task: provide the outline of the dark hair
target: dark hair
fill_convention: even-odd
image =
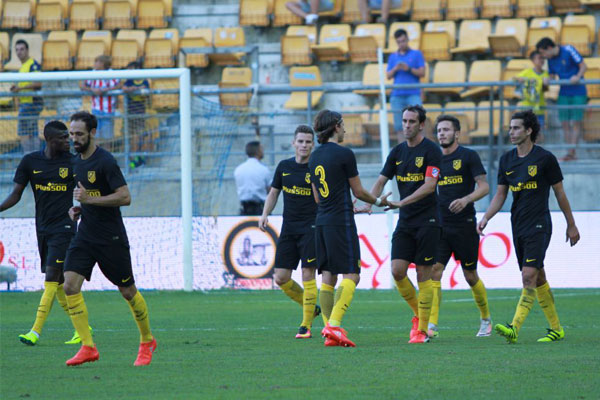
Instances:
[[[535,56],[540,55],[540,52],[536,50],[535,50],[530,53],[529,58],[531,60],[533,60]]]
[[[141,68],[141,64],[137,61],[132,61],[128,63],[126,68],[128,69],[132,67],[136,68],[134,69],[139,69]]]
[[[422,106],[417,104],[418,105],[409,105],[405,107],[402,111],[402,114],[407,111],[418,113],[419,119],[419,123],[424,123],[426,119],[426,111]]]
[[[460,121],[455,117],[451,115],[443,114],[439,116],[438,116],[436,120],[435,127],[435,132],[437,132],[437,126],[440,122],[447,121],[451,122],[453,126],[454,131],[461,131]]]
[[[406,30],[402,29],[397,29],[394,33],[394,38],[396,39],[402,36],[407,36],[408,38],[408,34]]]
[[[326,109],[319,112],[316,116],[313,122],[313,128],[317,135],[318,142],[321,144],[327,143],[330,138],[334,135],[336,127],[342,122],[342,116],[340,113]]]
[[[82,121],[85,123],[87,131],[91,132],[92,129],[96,129],[98,124],[97,121],[96,117],[92,114],[86,111],[78,111],[71,116],[70,121]]]
[[[27,48],[25,49],[29,49],[29,45],[28,44],[25,40],[21,39],[20,39],[15,42],[15,47],[20,44],[24,45]]]
[[[311,126],[305,125],[299,125],[296,129],[294,133],[294,137],[296,137],[299,133],[303,133],[310,134],[314,137],[314,131]]]
[[[261,143],[259,142],[261,141],[252,141],[247,143],[245,147],[245,151],[248,157],[255,157],[258,155]]]
[[[54,120],[49,122],[45,125],[43,133],[46,140],[53,136],[66,133],[68,132],[68,129],[66,125],[62,122],[57,120]]]
[[[541,50],[539,49],[545,50],[551,47],[552,48],[556,47],[556,45],[554,41],[548,37],[544,37],[537,42],[536,46],[536,50]]]
[[[530,109],[526,110],[517,112],[512,115],[511,120],[520,119],[523,121],[523,125],[525,129],[531,129],[531,136],[530,134],[531,141],[535,143],[539,134],[541,128],[539,122],[537,115]]]

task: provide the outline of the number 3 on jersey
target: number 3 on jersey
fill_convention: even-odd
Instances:
[[[324,169],[322,165],[318,165],[315,169],[315,173],[319,178],[319,182],[322,186],[323,187],[318,189],[320,194],[324,198],[328,197],[329,193],[329,189],[327,183],[325,179],[325,173]]]

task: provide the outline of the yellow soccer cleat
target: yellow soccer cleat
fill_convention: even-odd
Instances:
[[[81,343],[81,339],[77,331],[75,329],[73,336],[70,340],[66,341],[65,344],[79,344]],[[90,333],[93,337],[93,330],[91,326],[89,326]]]
[[[495,325],[495,329],[496,333],[502,336],[506,339],[509,344],[513,344],[517,342],[518,335],[515,329],[512,325],[507,323],[506,325],[499,324]]]
[[[27,345],[34,346],[37,342],[39,340],[39,336],[36,332],[32,331],[31,331],[26,334],[23,334],[19,335],[19,340],[23,343]]]
[[[537,342],[550,342],[559,341],[563,339],[564,339],[565,335],[564,329],[561,327],[562,328],[558,331],[551,329],[547,329],[547,334],[543,337],[537,340]]]

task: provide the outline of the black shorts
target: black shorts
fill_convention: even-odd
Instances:
[[[427,266],[432,265],[436,262],[437,250],[441,232],[441,228],[436,226],[425,226],[421,227],[397,227],[392,236],[392,260],[399,259],[413,262],[417,265]]]
[[[477,233],[475,225],[463,225],[461,226],[446,226],[442,227],[442,231],[437,253],[437,257],[436,261],[446,266],[452,254],[456,260],[461,262],[462,268],[466,270],[476,270],[479,251],[479,247],[480,239]]]
[[[539,232],[531,235],[515,236],[513,232],[513,241],[520,271],[524,266],[533,267],[540,269],[544,267],[543,261],[544,261],[546,251],[549,245],[551,234],[544,232]]]
[[[38,247],[41,263],[41,272],[45,274],[47,266],[55,267],[63,271],[67,250],[75,233],[68,233],[62,232],[60,233],[53,233],[49,234],[37,233]]]
[[[360,274],[360,249],[356,227],[356,225],[350,226],[316,226],[315,238],[317,262],[319,274],[323,271],[327,271],[333,274]]]
[[[315,229],[313,228],[303,234],[285,234],[279,237],[277,244],[275,259],[275,268],[280,268],[285,269],[296,270],[300,260],[302,268],[317,268],[315,241]]]
[[[132,267],[129,244],[121,242],[109,244],[99,244],[75,238],[68,248],[64,270],[75,272],[83,276],[89,281],[95,264],[98,263],[99,267],[106,278],[115,285],[121,287],[128,287],[135,283],[132,270]]]

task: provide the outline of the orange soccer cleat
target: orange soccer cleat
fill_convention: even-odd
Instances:
[[[134,363],[134,366],[143,366],[151,364],[153,353],[157,347],[157,341],[153,338],[152,342],[140,343],[137,357]]]
[[[339,346],[348,347],[357,347],[354,343],[347,338],[347,332],[343,328],[339,327],[333,327],[328,324],[322,329],[321,335],[327,338],[333,340],[337,342]]]
[[[325,338],[324,346],[327,347],[331,347],[342,346],[337,341],[329,338]]]
[[[430,340],[426,332],[421,331],[417,331],[417,333],[410,339],[408,343],[426,343]]]
[[[89,362],[93,362],[99,360],[99,353],[95,345],[93,347],[82,345],[80,349],[75,356],[65,362],[67,366],[74,366]]]
[[[410,331],[409,338],[412,339],[419,331],[418,327],[419,325],[419,320],[418,316],[414,315],[411,321],[412,325],[412,327]]]

